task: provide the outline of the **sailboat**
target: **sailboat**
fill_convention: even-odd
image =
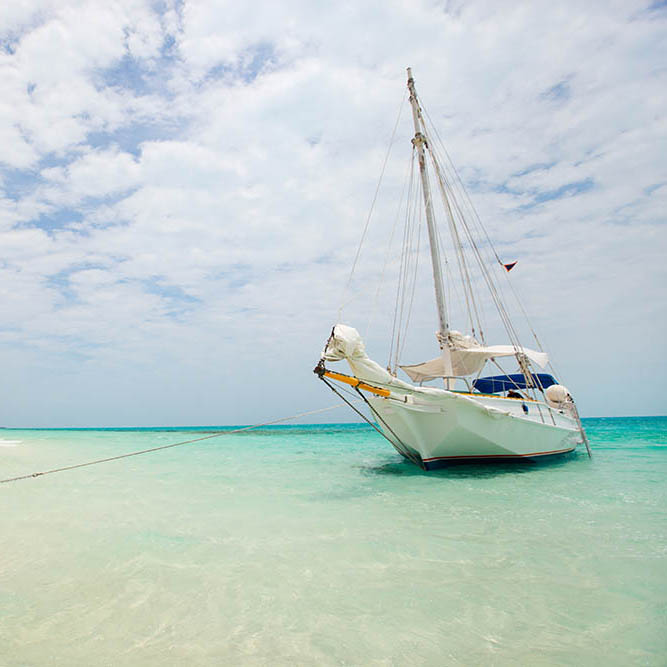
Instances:
[[[568,389],[557,381],[553,372],[544,372],[550,361],[535,333],[538,350],[523,346],[509,313],[499,281],[492,269],[507,274],[514,264],[500,261],[456,171],[440,157],[437,132],[432,133],[416,91],[414,77],[408,67],[408,89],[414,127],[412,159],[420,176],[411,188],[425,215],[410,214],[411,207],[406,204],[406,220],[426,222],[438,324],[436,338],[440,353],[434,358],[418,364],[399,364],[400,343],[392,339],[391,361],[385,368],[368,357],[362,338],[354,327],[339,322],[332,329],[314,373],[379,432],[401,455],[427,471],[460,460],[520,459],[564,455],[584,443],[590,457],[590,448],[573,398]],[[442,258],[444,246],[436,217],[432,183],[440,197],[442,216],[450,235],[450,256],[455,255],[466,314],[465,333],[451,327]],[[481,284],[494,306],[508,340],[501,344],[487,344],[477,294]],[[408,240],[415,235],[409,229],[405,234],[397,301],[414,292],[415,278],[410,286],[410,257],[416,255]],[[351,373],[329,369],[326,363],[347,360]],[[399,368],[411,382],[398,378]],[[359,399],[370,414],[358,409]],[[423,386],[434,380],[442,386]],[[508,361],[517,368],[504,368]],[[492,375],[485,373],[492,366]]]

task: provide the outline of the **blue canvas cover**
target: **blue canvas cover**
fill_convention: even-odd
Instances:
[[[523,374],[509,374],[479,378],[473,382],[473,388],[481,393],[492,394],[510,390],[525,389],[527,385]],[[534,384],[546,388],[557,383],[554,377],[549,374],[539,373],[533,375]]]

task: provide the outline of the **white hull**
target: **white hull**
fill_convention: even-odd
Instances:
[[[572,451],[583,440],[577,423],[572,415],[554,409],[541,402],[500,397],[463,394],[443,390],[434,395],[392,393],[388,398],[372,397],[368,399],[374,411],[378,423],[387,437],[401,454],[419,459],[425,468],[434,468],[456,459],[507,459],[562,454]]]

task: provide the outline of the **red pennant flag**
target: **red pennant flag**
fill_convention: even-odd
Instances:
[[[518,263],[518,259],[517,261],[515,261],[507,263],[503,263],[503,265],[507,272],[511,271],[511,269]]]

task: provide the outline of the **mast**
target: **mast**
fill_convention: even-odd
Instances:
[[[439,324],[438,339],[442,350],[446,374],[451,376],[453,372],[448,341],[449,324],[447,318],[446,304],[437,233],[433,211],[433,207],[425,157],[425,148],[428,147],[425,132],[424,122],[418,100],[411,68],[407,68],[408,80],[407,84],[409,90],[415,130],[415,135],[412,142],[417,151],[427,223],[435,293]],[[450,380],[445,380],[446,387],[450,389]]]

